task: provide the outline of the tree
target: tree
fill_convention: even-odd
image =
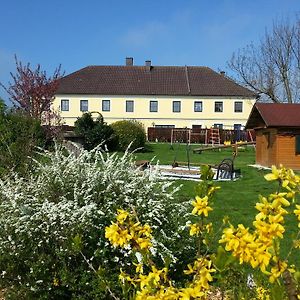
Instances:
[[[300,74],[300,19],[298,16],[293,24],[288,20],[278,22],[274,22],[271,30],[266,32],[264,36],[260,41],[258,45],[251,44],[233,54],[228,64],[229,68],[237,75],[237,80],[243,85],[257,93],[261,96],[262,100],[271,101],[276,103],[283,102],[292,103],[299,102]]]
[[[95,121],[94,121],[91,113],[84,113],[81,117],[76,120],[75,125],[75,133],[82,136],[84,139],[84,148],[87,150],[91,150],[97,146],[102,143],[106,146],[108,150],[115,150],[117,146],[117,139],[113,129],[108,125],[104,121],[103,117],[100,113]]]
[[[46,71],[42,71],[39,63],[36,68],[32,69],[29,63],[24,66],[15,55],[16,74],[10,73],[13,83],[9,82],[9,86],[5,87],[1,82],[0,84],[7,92],[14,106],[19,107],[29,114],[32,117],[42,120],[43,113],[51,110],[51,105],[54,99],[55,94],[59,84],[59,80],[63,75],[61,72],[61,65],[57,68],[52,76],[48,77]]]

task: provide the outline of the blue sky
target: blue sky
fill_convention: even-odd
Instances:
[[[14,59],[15,53],[22,62],[30,62],[32,66],[39,63],[50,75],[60,63],[64,71],[68,74],[88,65],[123,65],[127,56],[134,57],[134,64],[143,65],[145,60],[152,60],[152,65],[191,65],[208,66],[216,70],[223,70],[228,71],[226,64],[234,51],[252,42],[256,43],[263,36],[266,29],[271,27],[274,19],[293,18],[295,14],[300,12],[300,0],[209,0],[159,0],[120,1],[116,0],[88,0],[84,1],[70,0],[53,0],[49,1],[41,0],[3,0],[1,4],[0,29],[0,81],[6,85],[10,79],[9,72],[15,72]],[[7,96],[4,91],[0,89],[0,96],[7,101]]]

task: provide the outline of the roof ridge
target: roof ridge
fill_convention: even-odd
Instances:
[[[191,94],[191,90],[190,85],[188,73],[188,66],[185,66],[185,72],[187,84],[188,90],[188,94]]]
[[[197,68],[208,69],[214,72],[215,72],[212,68],[205,66],[196,66],[182,65],[177,66],[173,65],[151,65],[151,67],[160,68],[182,68],[184,69],[186,67],[193,68]],[[123,65],[89,65],[80,69],[81,70],[86,68],[97,67],[124,67],[133,68],[137,67],[142,68],[147,68],[147,66],[143,65],[129,65],[131,66]]]

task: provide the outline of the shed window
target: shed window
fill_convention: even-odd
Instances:
[[[298,155],[300,154],[300,135],[296,135],[295,138],[295,154]]]

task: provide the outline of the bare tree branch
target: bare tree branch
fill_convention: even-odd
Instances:
[[[239,82],[243,85],[259,94],[263,100],[275,102],[275,103],[284,102],[290,103],[299,102],[300,74],[300,20],[298,16],[294,24],[287,20],[279,22],[274,22],[271,31],[266,31],[264,36],[256,46],[251,44],[233,54],[228,64],[229,68],[235,73]]]

